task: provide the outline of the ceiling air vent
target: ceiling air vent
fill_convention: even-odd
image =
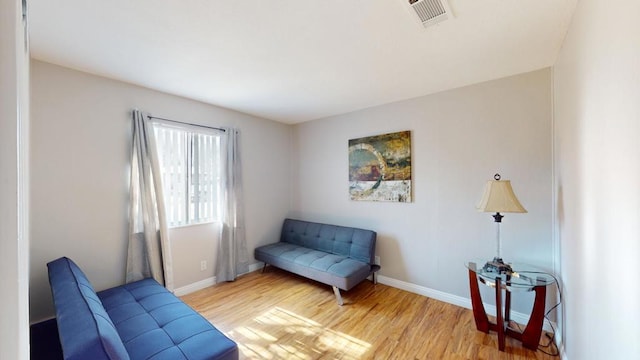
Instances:
[[[408,2],[409,5],[418,17],[419,21],[426,27],[448,19],[451,15],[451,11],[446,1],[447,0],[403,0]]]

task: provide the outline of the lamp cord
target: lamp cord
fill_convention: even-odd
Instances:
[[[556,276],[550,273],[535,271],[531,271],[527,273],[539,274],[543,274],[551,276],[554,280],[558,291],[559,298],[557,303],[544,313],[544,317],[552,329],[551,334],[545,333],[549,340],[546,344],[538,344],[538,350],[548,355],[553,356],[559,356],[560,354],[558,347],[554,340],[555,336],[556,330],[552,322],[549,318],[549,314],[554,310],[560,306],[562,302],[562,291],[560,285]],[[555,352],[547,352],[542,348],[549,348],[553,345]],[[514,322],[514,323],[520,332],[523,331],[519,324]]]

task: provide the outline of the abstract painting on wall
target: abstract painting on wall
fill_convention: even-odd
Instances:
[[[412,202],[411,161],[411,140],[410,131],[398,132],[349,140],[349,191],[352,200],[384,201],[395,202]]]

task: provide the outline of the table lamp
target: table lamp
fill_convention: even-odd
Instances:
[[[500,174],[494,174],[494,180],[487,181],[482,198],[477,207],[478,211],[483,212],[496,212],[493,216],[496,224],[497,255],[490,261],[486,263],[483,269],[490,272],[505,273],[512,271],[510,265],[505,264],[501,256],[501,243],[500,226],[503,216],[501,213],[526,213],[527,211],[519,202],[512,188],[509,180],[501,180]]]

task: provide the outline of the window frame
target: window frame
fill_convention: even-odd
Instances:
[[[220,199],[222,178],[221,160],[222,140],[220,131],[191,125],[179,125],[159,120],[151,121],[160,170],[161,185],[164,193],[165,210],[167,214],[167,225],[169,229],[193,226],[220,222],[221,210],[221,204]],[[184,136],[184,143],[178,145],[174,151],[182,155],[181,175],[179,169],[169,174],[164,170],[168,167],[173,167],[174,163],[167,166],[166,161],[166,154],[161,147],[167,145],[160,137],[162,131],[172,132],[177,136]],[[211,140],[210,149],[212,151],[210,167],[202,166],[201,160],[203,148],[199,142],[205,137],[209,137]],[[202,199],[202,193],[208,191],[201,188],[203,178],[208,176],[212,179],[208,181],[212,197]],[[211,200],[209,216],[202,215],[203,209],[202,203]],[[183,193],[177,192],[170,187],[182,181]],[[183,196],[174,204],[169,202],[175,193]],[[175,176],[180,178],[171,184],[167,184],[167,179],[173,180]],[[177,148],[183,147],[182,152]]]

